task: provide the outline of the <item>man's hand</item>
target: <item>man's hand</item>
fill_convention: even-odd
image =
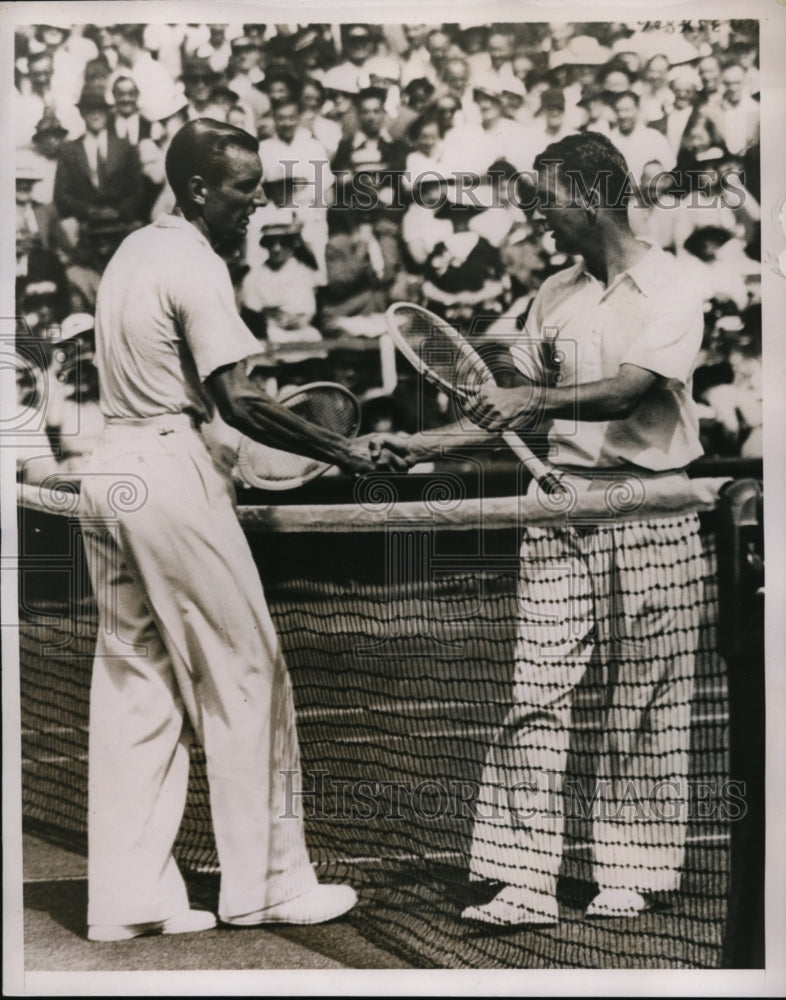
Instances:
[[[422,459],[414,445],[415,437],[404,433],[386,433],[380,432],[366,435],[357,440],[366,444],[370,455],[375,461],[377,470],[404,472]]]
[[[536,385],[525,385],[512,388],[502,388],[490,381],[480,386],[476,399],[470,404],[464,406],[465,411],[472,421],[487,430],[497,432],[529,426],[540,408],[542,388]]]

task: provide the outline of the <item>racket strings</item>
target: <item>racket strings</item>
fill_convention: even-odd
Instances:
[[[236,463],[237,471],[241,479],[251,486],[272,489],[297,486],[331,468],[331,463],[278,448],[245,437],[241,439]],[[346,437],[355,436],[360,424],[360,409],[357,399],[347,390],[337,384],[300,388],[280,398],[279,402],[296,415],[323,430],[329,430]]]
[[[457,340],[455,331],[444,322],[438,322],[411,306],[401,306],[392,311],[399,334],[413,355],[417,357],[421,370],[436,380],[447,390],[457,396],[460,401],[470,403],[476,400],[482,384],[490,380],[492,376],[485,363],[470,345]]]

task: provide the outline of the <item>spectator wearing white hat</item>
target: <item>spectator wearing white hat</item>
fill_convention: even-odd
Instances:
[[[334,175],[330,168],[328,154],[325,148],[301,122],[299,103],[290,99],[275,106],[273,110],[274,135],[260,142],[259,153],[265,182],[292,180],[292,204],[302,216],[308,217],[308,234],[309,246],[316,260],[316,270],[322,282],[325,278],[325,250],[328,238],[327,211],[333,200]],[[249,226],[253,226],[253,216]]]
[[[564,125],[572,131],[576,129],[582,124],[584,116],[579,104],[585,86],[595,83],[599,68],[609,61],[610,51],[593,36],[587,35],[575,35],[569,39],[564,47],[551,52],[549,58],[550,75],[554,86],[563,91],[565,105],[565,116]]]
[[[302,225],[293,211],[281,208],[267,214],[258,240],[264,252],[264,259],[260,266],[252,266],[243,280],[240,297],[245,319],[249,326],[258,336],[263,335],[274,345],[319,341],[323,338],[313,324],[316,311],[316,289],[322,283],[316,269],[308,263],[308,254],[303,254]]]
[[[444,198],[434,214],[437,219],[449,219],[453,231],[437,244],[428,256],[424,266],[423,294],[429,307],[450,321],[468,321],[479,311],[485,316],[502,312],[504,290],[502,265],[499,251],[469,226],[472,216],[491,207],[494,200],[493,191],[488,187],[480,187],[468,192],[459,184],[448,184],[444,190]]]
[[[617,119],[610,135],[611,140],[624,157],[628,165],[633,182],[638,184],[645,164],[651,161],[657,161],[662,164],[666,170],[670,170],[676,165],[676,155],[663,133],[647,126],[640,120],[638,95],[631,91],[615,94],[611,101]]]
[[[366,62],[365,67],[369,76],[370,86],[383,88],[386,92],[384,109],[389,123],[398,117],[401,98],[400,81],[401,75],[400,66],[397,60],[391,56],[378,54],[373,56]]]
[[[505,161],[521,169],[530,169],[532,159],[527,148],[526,131],[518,122],[504,116],[504,81],[498,74],[491,72],[473,83],[473,96],[480,115],[480,125],[457,125],[445,134],[444,160],[452,172],[466,171],[483,175],[494,162]]]
[[[322,83],[325,89],[326,102],[323,107],[323,115],[340,126],[343,140],[354,135],[358,127],[358,116],[355,100],[360,91],[357,81],[357,75],[353,67],[337,66],[327,70],[322,77]]]

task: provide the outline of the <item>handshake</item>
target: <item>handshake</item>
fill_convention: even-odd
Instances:
[[[415,464],[429,457],[429,451],[417,434],[379,432],[365,435],[351,441],[349,461],[344,464],[345,470],[355,475],[361,475],[369,472],[382,471],[398,473],[407,471]]]

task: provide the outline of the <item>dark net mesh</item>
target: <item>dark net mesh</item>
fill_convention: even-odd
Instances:
[[[346,880],[358,887],[361,903],[348,917],[366,937],[421,968],[702,968],[719,966],[728,888],[729,844],[735,802],[729,795],[727,674],[716,647],[717,586],[713,511],[701,513],[701,579],[692,609],[676,607],[671,620],[678,631],[698,611],[694,681],[675,680],[686,703],[650,723],[653,754],[670,755],[684,803],[684,845],[676,886],[658,880],[658,842],[638,844],[643,870],[655,857],[650,910],[635,919],[588,920],[583,913],[594,892],[592,799],[615,714],[614,693],[628,682],[596,656],[591,659],[567,706],[570,721],[564,784],[558,808],[564,816],[564,839],[559,857],[530,855],[528,864],[556,876],[559,924],[499,929],[460,920],[462,908],[488,900],[497,886],[471,875],[478,858],[507,863],[492,825],[484,831],[477,819],[492,747],[500,743],[523,654],[517,647],[521,531],[508,519],[485,518],[482,529],[438,527],[426,508],[417,516],[379,516],[376,530],[352,526],[352,517],[337,519],[336,530],[268,530],[253,510],[242,512],[293,679],[302,757],[302,786],[292,783],[291,809],[303,812],[310,854],[324,880]],[[25,819],[84,847],[89,680],[96,622],[74,519],[23,509],[20,632]],[[218,863],[212,834],[204,756],[194,747],[187,808],[175,852],[199,901],[215,903]],[[662,554],[686,559],[685,518],[672,517],[672,536]],[[666,560],[651,579],[651,587],[675,587],[676,571]],[[635,864],[638,832],[633,824],[622,843]],[[597,556],[603,546],[579,530],[576,543]],[[629,579],[646,580],[647,568],[641,567]]]

